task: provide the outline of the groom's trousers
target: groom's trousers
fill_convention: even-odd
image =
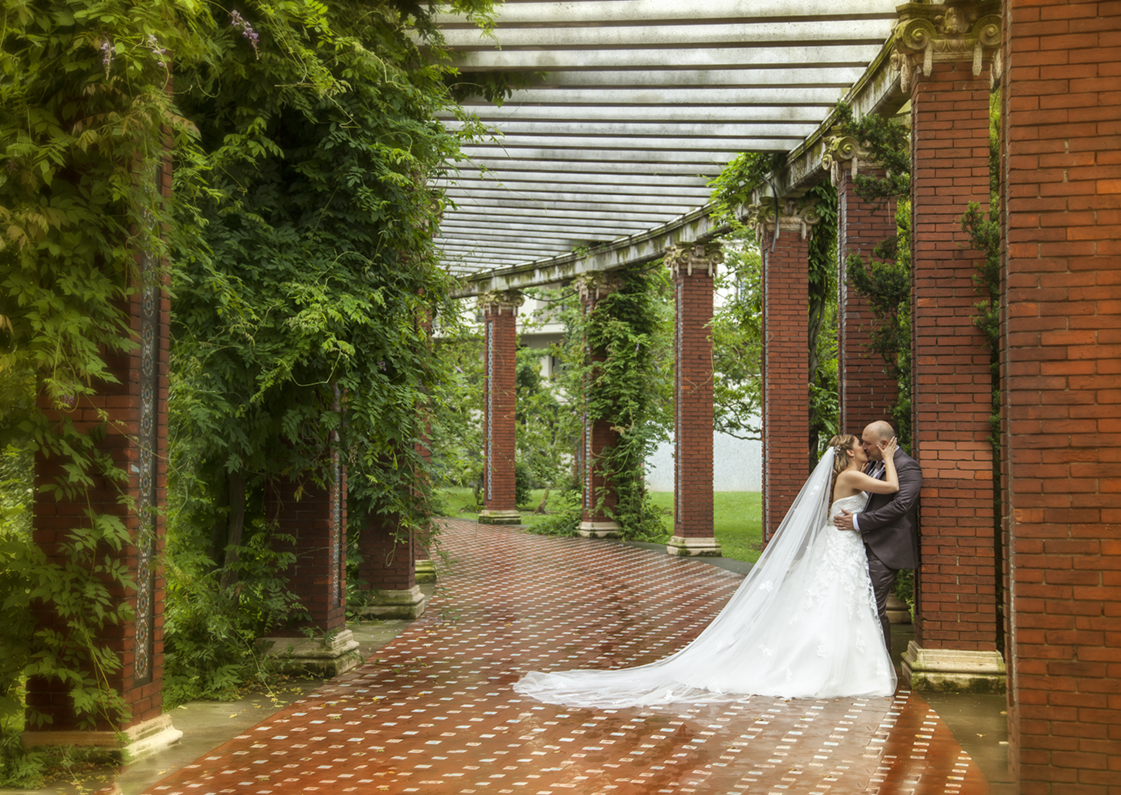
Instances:
[[[886,608],[888,598],[891,593],[898,571],[889,567],[879,559],[867,544],[865,548],[868,562],[870,579],[874,592],[878,615],[882,626],[885,642],[889,654],[894,664],[894,657],[891,657],[892,650],[891,637],[891,627]]]

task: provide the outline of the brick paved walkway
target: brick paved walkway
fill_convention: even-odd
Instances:
[[[512,529],[450,520],[443,543],[455,561],[426,614],[359,669],[338,678],[148,790],[159,795],[342,793],[617,793],[864,793],[972,795],[989,792],[983,776],[935,713],[918,696],[901,690],[895,698],[800,701],[755,697],[725,705],[662,710],[568,710],[517,696],[510,687],[525,671],[641,664],[659,658],[695,637],[735,589],[739,576],[711,566],[604,541],[541,538]]]

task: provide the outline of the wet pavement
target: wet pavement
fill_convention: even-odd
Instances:
[[[332,793],[816,793],[1001,793],[1011,791],[1002,772],[998,738],[973,740],[989,756],[987,778],[934,708],[919,696],[901,689],[894,698],[813,701],[752,697],[728,704],[668,709],[586,710],[546,705],[514,693],[510,687],[525,671],[637,665],[662,657],[695,637],[738,586],[740,575],[721,568],[613,542],[537,537],[515,529],[451,520],[442,542],[453,560],[426,615],[406,628],[357,670],[330,681],[146,790],[161,795]],[[955,730],[960,737],[980,725],[967,707]],[[989,722],[981,738],[1000,722],[991,699],[978,707]]]

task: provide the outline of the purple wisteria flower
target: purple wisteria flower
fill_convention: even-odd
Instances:
[[[109,76],[111,65],[114,59],[116,52],[114,45],[108,40],[104,40],[99,47],[103,57],[102,62],[107,77]]]
[[[242,17],[238,11],[235,10],[231,12],[231,25],[241,30],[243,38],[248,39],[255,52],[259,56],[258,44],[259,42],[259,36],[250,23]]]
[[[159,42],[155,35],[149,34],[147,40],[147,45],[157,60],[157,65],[161,68],[166,68],[165,57],[169,54],[169,50],[160,47]]]

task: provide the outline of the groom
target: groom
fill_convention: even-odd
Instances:
[[[854,530],[862,534],[878,610],[889,655],[891,651],[891,634],[886,605],[899,569],[916,568],[918,560],[918,535],[917,510],[922,481],[922,473],[917,462],[898,448],[893,459],[898,474],[899,490],[893,494],[872,494],[863,511],[856,515],[843,510],[834,520],[835,526],[843,530]],[[883,448],[895,435],[891,425],[882,420],[867,425],[862,434],[862,445],[869,459],[867,473],[878,478],[884,477]]]

